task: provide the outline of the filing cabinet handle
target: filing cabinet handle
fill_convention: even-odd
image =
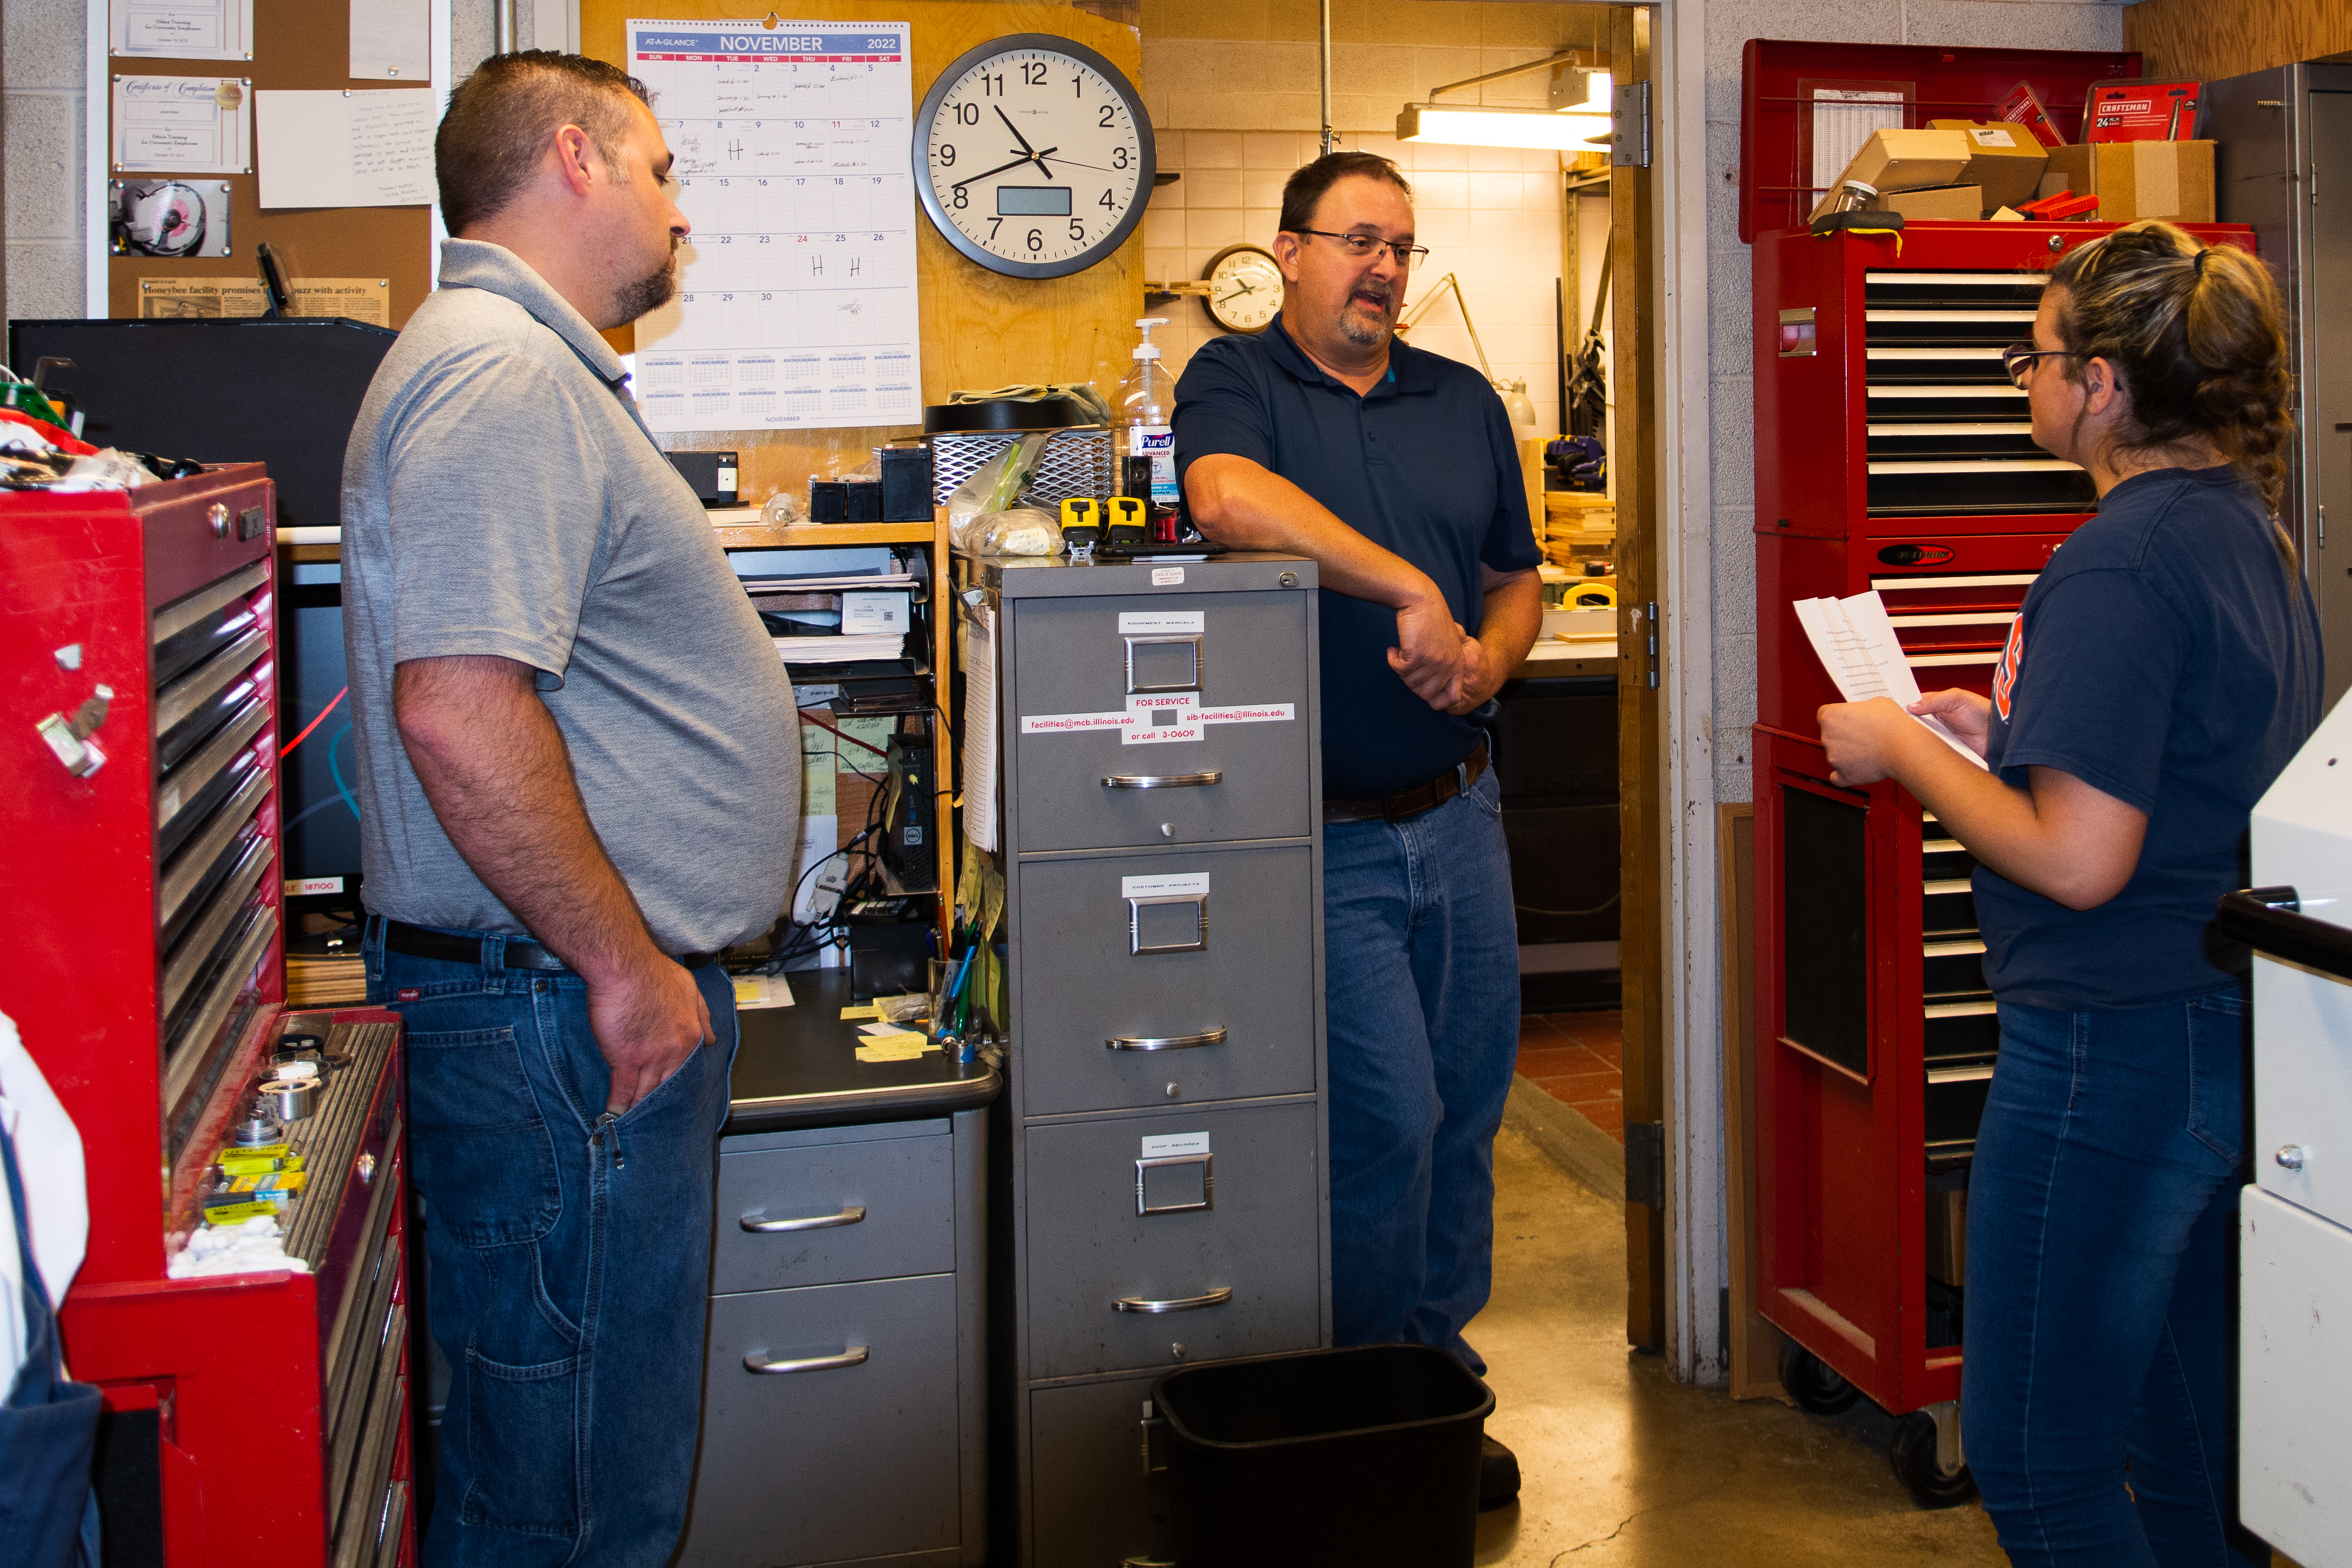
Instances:
[[[1188,1298],[1163,1300],[1135,1298],[1116,1298],[1112,1304],[1115,1311],[1125,1313],[1159,1314],[1196,1310],[1228,1303],[1234,1295],[1231,1288],[1217,1288],[1202,1295]]]
[[[1200,1033],[1170,1037],[1112,1037],[1106,1039],[1106,1048],[1118,1051],[1152,1052],[1212,1046],[1225,1043],[1229,1034],[1226,1026],[1217,1026]]]
[[[742,1363],[747,1372],[762,1374],[780,1374],[813,1372],[850,1367],[863,1364],[869,1359],[870,1346],[848,1346],[843,1352],[834,1355],[786,1360],[772,1360],[763,1353],[756,1352],[744,1357]]]
[[[1105,774],[1100,781],[1106,788],[1147,790],[1160,788],[1209,786],[1221,783],[1223,775],[1221,770],[1173,774]]]
[[[771,1220],[757,1215],[743,1215],[740,1222],[742,1230],[752,1234],[767,1234],[804,1231],[835,1227],[862,1223],[867,1212],[863,1205],[848,1205],[836,1214],[820,1216]]]

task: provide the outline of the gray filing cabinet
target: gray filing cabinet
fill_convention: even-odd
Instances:
[[[858,1064],[841,1007],[851,1000],[846,970],[792,973],[793,1008],[743,1013],[730,1119],[720,1140],[702,1434],[692,1502],[677,1568],[796,1568],[817,1563],[956,1568],[985,1562],[985,1180],[988,1110],[1000,1079],[985,1063],[961,1067],[934,1053],[911,1063]]]
[[[992,618],[1011,1011],[996,1223],[1010,1229],[1000,1268],[998,1422],[998,1560],[1042,1568],[1109,1568],[1171,1560],[1173,1541],[1161,1479],[1144,1475],[1138,1432],[1154,1377],[1196,1361],[1311,1349],[1330,1343],[1315,564],[1295,558],[1246,554],[1185,563],[977,563],[967,613]]]
[[[2295,537],[2320,613],[2327,664],[2326,701],[2331,707],[2352,682],[2352,65],[2313,61],[2208,83],[2205,132],[2217,142],[2217,217],[2254,228],[2259,253],[2279,277],[2289,312],[2290,364],[2297,378],[2296,434],[2288,449],[2289,486],[2282,520]]]

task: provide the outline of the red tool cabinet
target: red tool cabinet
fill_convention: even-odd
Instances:
[[[1941,1262],[1950,1282],[1929,1279],[1929,1188],[1963,1180],[2000,1043],[1968,881],[1974,861],[1896,784],[1849,789],[1831,784],[1813,714],[1839,697],[1791,609],[1794,599],[1880,592],[1922,688],[1985,690],[2014,615],[2033,578],[2094,502],[2088,476],[2032,446],[2026,400],[2001,371],[2000,349],[2030,337],[2042,270],[2111,224],[1918,223],[1893,235],[1769,233],[1754,247],[1759,722],[1753,733],[1758,1310],[1795,1342],[1782,1375],[1801,1405],[1829,1413],[1865,1394],[1894,1415],[1927,1411],[1897,1426],[1894,1461],[1922,1502],[1958,1502],[1969,1487],[1955,1460],[1964,1274]],[[2248,229],[2198,227],[2207,242],[2253,245]]]
[[[273,494],[259,465],[240,465],[128,492],[0,494],[0,776],[12,829],[0,843],[0,923],[10,942],[0,1001],[81,1134],[91,1224],[86,1261],[59,1310],[64,1351],[72,1375],[101,1386],[108,1409],[98,1478],[110,1568],[169,1562],[171,1568],[394,1568],[412,1562],[399,1021],[382,1011],[284,1012]],[[173,1279],[168,1268],[204,1216],[217,1151],[232,1142],[286,1035],[299,1026],[324,1043],[318,1108],[265,1135],[305,1157],[309,1185],[281,1215],[286,1252],[307,1267]]]

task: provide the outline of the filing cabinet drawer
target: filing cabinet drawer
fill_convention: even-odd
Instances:
[[[1024,1112],[1031,1116],[1315,1091],[1314,1026],[1321,983],[1314,960],[1313,924],[1320,893],[1315,860],[1307,846],[1024,864],[1019,880],[1019,936],[1024,951],[1015,1013]]]
[[[711,1303],[701,1449],[679,1568],[770,1568],[954,1548],[959,1540],[955,1279],[941,1276],[719,1296]],[[756,1373],[746,1368],[747,1356],[763,1363],[819,1363],[806,1370]]]
[[[1031,1377],[1052,1378],[1314,1347],[1320,1337],[1322,1262],[1318,1243],[1324,1177],[1312,1101],[1031,1128],[1026,1136],[1027,1335]],[[1205,1134],[1209,1158],[1203,1165],[1179,1155],[1139,1172],[1145,1139]],[[1162,1212],[1139,1214],[1139,1178],[1147,1178],[1146,1201]]]
[[[720,1293],[948,1272],[955,1268],[952,1139],[942,1134],[720,1152],[712,1290]],[[751,1226],[779,1225],[793,1228],[754,1231]]]
[[[1007,793],[1020,853],[1307,836],[1315,824],[1313,710],[1309,702],[1308,593],[1297,591],[1029,600],[1012,605],[1013,717],[1019,787]],[[1196,740],[1129,742],[1155,726],[1028,731],[1029,721],[1127,713],[1130,698],[1162,700],[1161,715],[1182,714],[1185,700],[1212,716],[1290,706],[1290,718],[1192,724]]]
[[[1133,1561],[1167,1563],[1175,1559],[1171,1492],[1167,1472],[1143,1473],[1140,1423],[1157,1372],[1140,1377],[1036,1390],[1029,1394],[1034,1476],[1031,1495],[1037,1568],[1106,1568]]]

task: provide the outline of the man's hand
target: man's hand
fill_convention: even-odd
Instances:
[[[1415,696],[1440,710],[1451,710],[1463,696],[1465,658],[1473,658],[1478,646],[1453,618],[1443,595],[1433,594],[1397,610],[1398,646],[1387,651],[1388,663]]]
[[[605,1109],[615,1115],[624,1113],[677,1071],[698,1047],[716,1042],[708,1007],[690,972],[667,957],[656,953],[654,961],[587,980],[588,1011],[593,1035],[611,1072]]]
[[[1912,735],[1925,736],[1928,733],[1892,699],[1879,698],[1866,702],[1829,704],[1817,709],[1817,719],[1835,784],[1847,786],[1871,785],[1895,773],[1900,767],[1905,746]]]
[[[1948,689],[1927,694],[1906,710],[1913,714],[1939,720],[1951,732],[1981,757],[1986,755],[1990,734],[1990,700],[1963,689]]]

